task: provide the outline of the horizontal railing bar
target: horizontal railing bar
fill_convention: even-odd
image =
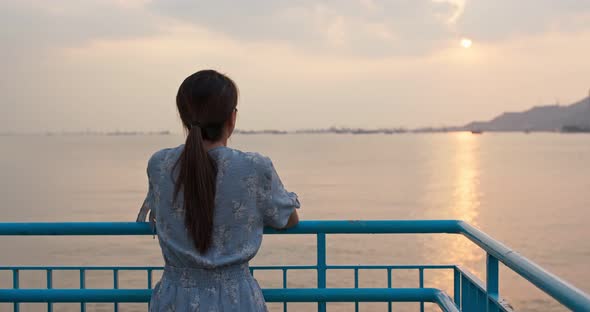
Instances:
[[[54,270],[61,270],[66,271],[73,270],[77,271],[82,269],[90,271],[111,271],[115,269],[122,271],[142,271],[153,270],[160,271],[165,268],[161,266],[154,267],[142,266],[0,266],[0,271],[8,271],[16,269],[21,270],[39,271]],[[456,265],[327,265],[326,269],[338,270],[339,269],[391,269],[395,270],[400,269],[454,269]],[[314,270],[318,267],[314,265],[287,265],[285,266],[251,266],[250,268],[254,270],[280,270],[284,269],[291,270]]]
[[[318,266],[314,265],[288,265],[284,266],[252,266],[249,268],[255,271],[260,271],[277,270],[279,271],[284,269],[291,270],[316,270]]]
[[[368,221],[349,220],[351,221],[301,221],[296,227],[285,230],[277,230],[265,227],[264,234],[315,234],[319,233],[334,234],[402,234],[447,233],[459,233],[458,220],[402,220]],[[38,222],[23,222],[7,223],[0,223],[0,236],[59,235],[152,235],[153,231],[148,223],[142,222],[61,222],[54,223]]]
[[[414,270],[421,269],[453,269],[457,266],[453,265],[328,265],[325,269],[331,269],[335,270],[340,269],[346,270],[347,269],[358,269],[363,270],[376,269],[383,270],[387,269],[398,270],[409,269],[407,270],[416,269]]]
[[[439,304],[445,311],[458,311],[448,296],[440,290],[432,288],[387,288],[353,289],[342,288],[334,289],[262,289],[265,301],[270,302],[375,302],[430,302]],[[82,289],[78,290],[70,289],[1,289],[0,294],[0,302],[51,302],[55,303],[76,302],[149,302],[152,290],[119,289],[115,290],[93,289]]]
[[[343,220],[339,221],[301,221],[296,227],[285,230],[278,230],[270,228],[266,228],[264,234],[315,234],[319,233],[334,234],[410,234],[459,233],[460,228],[458,226],[459,221],[455,220],[359,220]]]
[[[393,288],[349,289],[345,288],[329,289],[295,289],[262,289],[267,302],[316,302],[320,301],[345,302],[363,301],[368,302],[385,302],[389,301],[410,302],[424,301],[429,302],[437,302],[436,295],[441,290],[430,288]],[[151,290],[145,289],[0,289],[0,302],[81,302],[148,302],[151,296]]]
[[[141,222],[57,222],[53,223],[45,222],[34,222],[26,223],[16,222],[14,223],[0,223],[0,236],[26,236],[49,235],[110,235],[152,235],[153,233],[149,223]]]
[[[0,271],[17,269],[20,270],[28,270],[33,271],[40,270],[59,270],[68,271],[73,270],[75,271],[83,269],[93,271],[91,270],[104,271],[111,271],[115,269],[125,271],[136,271],[159,270],[164,270],[164,267],[158,266],[159,267],[137,266],[0,266]]]
[[[466,237],[493,256],[509,268],[545,292],[570,309],[577,311],[583,311],[590,307],[590,296],[556,276],[550,273],[536,264],[474,227],[464,222],[458,222],[462,232]]]
[[[57,289],[0,289],[0,302],[40,303],[41,302],[64,303],[87,302],[87,303],[114,302],[149,302],[152,293],[152,289]]]

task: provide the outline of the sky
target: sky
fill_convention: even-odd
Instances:
[[[298,129],[336,127],[360,127],[364,128],[442,126],[462,125],[474,120],[487,120],[504,111],[520,111],[536,105],[568,104],[587,96],[590,84],[590,0],[298,0],[200,1],[178,0],[51,0],[0,0],[0,131],[35,132],[46,131],[181,130],[174,102],[177,89],[184,78],[201,69],[213,68],[232,77],[240,89],[238,129]],[[472,44],[468,49],[461,43],[471,39]]]

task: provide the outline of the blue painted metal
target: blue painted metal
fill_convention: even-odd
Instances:
[[[46,271],[46,275],[47,289],[52,289],[53,284],[52,279],[53,278],[52,269],[47,269]],[[51,302],[48,302],[47,305],[47,310],[48,312],[52,312],[53,310],[53,306]]]
[[[283,289],[286,289],[287,287],[287,270],[286,268],[282,268],[283,277],[282,275],[283,281]],[[287,302],[283,302],[283,308],[284,312],[287,312]]]
[[[407,220],[367,221],[351,220],[349,221],[302,221],[296,227],[285,230],[279,230],[268,228],[264,229],[264,234],[316,234],[320,233],[329,234],[408,234],[414,233],[419,234],[453,233],[457,234],[461,232],[460,220]],[[0,222],[0,236],[58,235],[74,235],[78,236],[87,235],[154,235],[149,223],[125,222],[54,222],[50,223],[42,222],[27,222],[5,223]]]
[[[457,307],[460,307],[461,297],[461,276],[460,272],[458,268],[454,268],[453,272],[454,278],[454,291],[453,298],[454,296],[454,301]]]
[[[424,288],[424,270],[425,269],[421,268],[419,270],[419,286],[420,288]],[[424,303],[422,300],[420,303],[420,312],[424,312]]]
[[[80,289],[85,289],[85,269],[81,269],[79,272],[80,284]],[[81,307],[81,312],[85,312],[86,311],[86,307],[85,302],[82,302],[80,303]]]
[[[359,288],[358,284],[359,270],[358,268],[354,268],[354,287],[355,289]],[[358,312],[359,308],[359,302],[357,301],[355,301],[355,312]]]
[[[147,270],[147,287],[148,289],[152,289],[153,269],[151,269],[151,268]]]
[[[318,284],[317,286],[319,289],[326,288],[326,238],[324,233],[317,232],[317,280]],[[326,303],[319,300],[318,305],[318,312],[326,312]]]
[[[113,287],[114,289],[118,289],[119,288],[118,277],[119,269],[114,269],[113,272]],[[114,311],[117,312],[118,312],[118,302],[114,302]]]
[[[486,256],[486,285],[487,297],[493,300],[486,300],[488,306],[487,309],[488,312],[493,312],[498,311],[495,305],[492,301],[499,301],[499,267],[498,260],[494,257],[488,253]]]
[[[416,302],[421,300],[439,304],[444,311],[458,311],[451,299],[438,289],[430,288],[390,288],[353,289],[349,288],[329,289],[307,289],[264,289],[263,294],[267,302],[281,302],[288,298],[290,302],[352,302],[356,300],[366,302],[387,302],[391,301],[402,302]],[[62,303],[86,301],[87,302],[145,302],[149,301],[151,294],[150,289],[85,289],[81,290],[73,289],[8,289],[0,291],[0,302],[10,302],[14,301],[25,302],[45,302],[49,300]]]
[[[265,298],[270,302],[318,302],[318,311],[326,311],[324,302],[343,301],[352,302],[375,301],[389,302],[394,301],[437,302],[446,311],[512,311],[501,299],[499,292],[498,267],[500,262],[520,275],[572,310],[585,312],[590,306],[590,297],[586,294],[558,278],[467,223],[454,220],[427,220],[403,221],[303,221],[296,228],[285,230],[264,229],[266,234],[317,234],[317,265],[295,266],[270,266],[254,267],[250,270],[283,270],[283,289],[264,289]],[[441,233],[462,234],[487,252],[486,279],[485,284],[461,267],[450,265],[327,265],[326,260],[326,234],[345,234],[360,234],[409,233]],[[148,301],[152,285],[152,272],[163,268],[147,267],[23,267],[7,266],[0,269],[13,271],[13,289],[0,290],[0,301],[14,302],[14,311],[19,311],[18,301],[48,302],[48,312],[52,309],[51,302],[66,300],[70,302],[90,302],[94,300],[104,300],[115,303],[115,312],[118,308],[117,303],[132,300]],[[16,235],[153,235],[147,223],[102,223],[86,222],[82,223],[0,223],[0,236]],[[454,278],[454,301],[438,290],[424,288],[424,270],[452,270]],[[148,276],[148,286],[142,290],[117,290],[119,270],[144,270]],[[317,289],[288,289],[286,279],[288,270],[317,270]],[[360,270],[386,270],[388,275],[388,289],[368,289],[358,288],[358,272]],[[81,289],[85,286],[85,272],[91,270],[109,270],[113,272],[114,290]],[[326,270],[353,270],[355,274],[355,289],[326,289]],[[20,270],[41,270],[47,273],[47,290],[19,289],[19,274]],[[398,269],[414,269],[418,271],[420,289],[400,289],[392,288],[391,272]],[[53,289],[52,274],[56,270],[78,270],[80,274],[80,290]],[[288,311],[285,303],[283,311]]]
[[[14,273],[12,274],[13,278],[13,288],[15,289],[19,289],[19,271],[20,270],[16,269],[11,271]],[[15,312],[19,312],[19,305],[16,301],[13,305],[13,311]]]
[[[392,288],[392,270],[391,268],[387,268],[387,286],[388,288]],[[388,312],[392,312],[392,303],[390,302],[388,302]]]
[[[588,311],[590,306],[590,296],[577,288],[545,270],[536,264],[492,238],[483,232],[468,224],[462,221],[457,221],[459,227],[462,234],[518,274],[523,277],[568,308],[574,311]]]

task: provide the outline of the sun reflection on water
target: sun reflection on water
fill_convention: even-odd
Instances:
[[[454,191],[453,200],[449,209],[454,218],[461,219],[477,227],[477,218],[479,213],[480,201],[479,176],[479,157],[478,153],[480,141],[478,137],[466,132],[456,133],[454,139],[457,148],[454,163],[455,178],[453,184]]]
[[[438,180],[448,178],[450,182],[449,193],[445,198],[444,202],[449,203],[444,207],[437,207],[433,209],[440,209],[444,211],[436,211],[435,215],[439,218],[455,219],[462,220],[477,227],[481,202],[480,175],[480,159],[479,151],[481,139],[468,132],[453,134],[451,150],[453,154],[447,176],[437,176]],[[463,266],[478,277],[483,278],[483,262],[485,254],[476,246],[467,239],[459,235],[436,235],[427,243],[432,245],[427,248],[430,253],[426,256],[429,262],[443,264],[457,264]],[[430,281],[431,286],[447,289],[454,283],[452,274],[439,275],[435,280]]]

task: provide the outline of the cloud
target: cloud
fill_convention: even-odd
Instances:
[[[21,58],[35,50],[78,45],[101,39],[133,39],[158,35],[179,23],[204,29],[227,36],[239,42],[271,42],[290,45],[297,49],[315,53],[375,57],[425,55],[444,48],[464,34],[477,40],[505,40],[516,36],[554,31],[566,32],[589,28],[586,17],[590,16],[590,1],[568,0],[487,0],[302,0],[298,1],[280,0],[255,0],[245,1],[223,0],[212,1],[192,0],[147,0],[27,1],[5,0],[0,3],[0,18],[6,26],[0,30],[0,35],[5,47],[3,54]]]
[[[464,11],[466,3],[467,0],[433,0],[433,2],[446,3],[451,5],[452,7],[452,12],[453,13],[439,16],[444,19],[448,24],[453,25],[457,22],[457,21],[462,15]]]
[[[269,1],[256,0],[245,2],[238,2],[227,0],[215,1],[157,0],[148,4],[151,10],[188,23],[221,32],[239,41],[275,41],[286,42],[301,49],[310,50],[320,53],[338,53],[372,57],[379,56],[428,53],[443,41],[448,39],[449,30],[446,21],[456,14],[456,4],[448,1],[414,0],[379,1],[357,0],[337,1],[333,0],[315,1]]]
[[[253,0],[245,2],[226,0],[215,1],[163,0],[154,0],[147,5],[152,12],[222,33],[240,41],[271,41],[287,43],[304,50],[320,53],[374,57],[425,55],[444,48],[451,42],[456,42],[460,36],[471,36],[477,41],[495,41],[508,40],[515,37],[554,31],[569,32],[590,29],[590,23],[584,23],[590,15],[590,1],[568,0],[415,0],[325,0],[319,1]]]
[[[159,28],[153,16],[139,6],[121,5],[119,1],[50,1],[15,1],[7,0],[0,2],[0,17],[4,26],[1,35],[3,40],[9,40],[2,45],[8,47],[15,45],[18,50],[23,51],[29,48],[59,47],[99,38],[130,38],[152,34]]]
[[[590,1],[584,0],[503,0],[484,1],[480,0],[470,0],[465,5],[463,14],[457,22],[457,27],[463,32],[481,40],[490,40],[494,41],[505,40],[519,36],[532,35],[549,32],[573,32],[590,29],[589,19],[590,15]]]

